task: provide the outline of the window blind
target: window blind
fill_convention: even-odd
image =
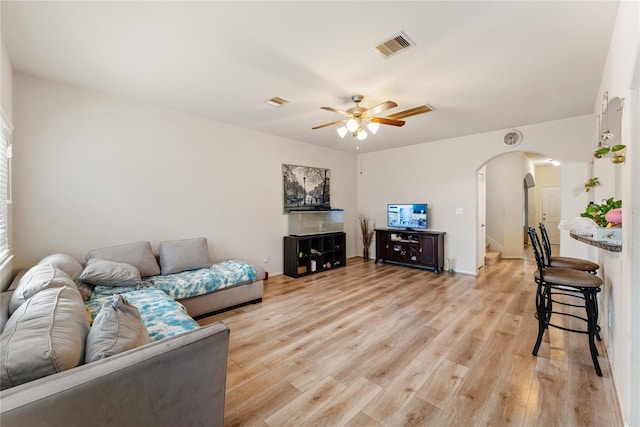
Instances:
[[[10,255],[9,240],[9,227],[8,206],[10,202],[10,176],[11,146],[10,142],[11,132],[11,126],[3,112],[2,116],[0,134],[0,264]]]

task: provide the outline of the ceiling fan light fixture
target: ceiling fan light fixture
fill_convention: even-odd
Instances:
[[[376,134],[379,128],[379,123],[374,122],[370,122],[367,124],[367,128],[372,134]]]
[[[358,130],[359,126],[359,125],[358,121],[352,118],[346,122],[346,127],[349,132],[354,132]]]
[[[344,138],[348,132],[356,139],[356,149],[359,149],[359,142],[365,140],[370,132],[375,135],[379,129],[380,124],[402,127],[406,122],[399,119],[431,111],[434,109],[426,104],[396,113],[397,119],[393,114],[386,117],[381,117],[380,114],[398,106],[395,102],[389,100],[376,105],[370,108],[360,107],[360,103],[363,99],[363,95],[354,95],[350,98],[357,105],[344,111],[331,107],[325,106],[320,108],[327,111],[337,113],[343,116],[342,120],[337,120],[310,128],[313,130],[324,128],[329,126],[340,125],[336,130],[341,138]]]

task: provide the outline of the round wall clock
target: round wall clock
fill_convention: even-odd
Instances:
[[[506,146],[512,147],[517,145],[521,143],[523,139],[523,136],[521,132],[517,130],[513,130],[508,132],[503,136],[503,144]]]

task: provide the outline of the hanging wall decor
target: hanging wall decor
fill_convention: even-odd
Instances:
[[[330,209],[330,169],[284,164],[282,167],[283,183],[283,211],[286,213],[293,209],[299,210],[304,209]]]
[[[596,159],[610,157],[612,163],[623,163],[625,160],[625,150],[626,146],[622,143],[622,116],[624,99],[615,98],[609,102],[608,96],[608,92],[604,93],[604,101],[602,105],[602,112],[599,118],[599,123],[598,144],[593,154]],[[617,133],[613,133],[610,129],[610,125],[614,125],[614,121],[618,123]]]

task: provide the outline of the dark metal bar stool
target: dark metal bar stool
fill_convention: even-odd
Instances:
[[[528,227],[528,233],[531,239],[535,258],[538,268],[534,275],[537,284],[536,301],[536,316],[538,320],[538,335],[532,354],[537,355],[545,330],[550,326],[567,331],[587,334],[591,356],[597,375],[603,376],[597,359],[598,353],[595,343],[596,336],[600,341],[598,321],[598,308],[597,295],[600,291],[603,282],[600,278],[588,272],[574,269],[552,267],[545,267],[541,245],[534,227]],[[569,328],[552,323],[552,315],[568,316],[585,321],[587,325],[587,330]],[[553,303],[573,307],[584,307],[587,318],[569,313],[553,311]],[[567,302],[573,298],[582,300],[582,304]],[[555,297],[563,297],[562,301]]]
[[[577,258],[554,256],[551,255],[551,247],[548,235],[544,224],[539,223],[539,226],[542,238],[544,249],[544,257],[546,258],[544,261],[546,267],[566,268],[589,272],[595,274],[599,267],[597,263]]]

